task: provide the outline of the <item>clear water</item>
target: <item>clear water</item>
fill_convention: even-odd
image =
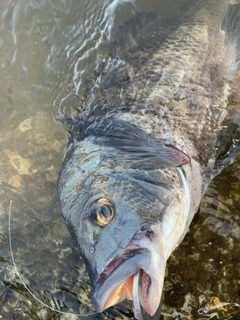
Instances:
[[[166,0],[162,1],[144,0],[133,1],[87,0],[1,0],[0,5],[0,66],[1,70],[0,85],[0,222],[0,319],[79,319],[75,314],[93,313],[90,303],[91,287],[86,271],[77,251],[73,247],[72,242],[60,213],[56,190],[56,184],[67,141],[67,134],[61,128],[56,120],[60,115],[69,116],[74,115],[79,110],[86,97],[86,82],[93,83],[95,65],[108,54],[109,38],[113,23],[121,23],[140,11],[153,9],[164,15],[174,16],[178,7],[187,1]],[[236,163],[213,182],[202,202],[201,207],[189,232],[181,245],[175,251],[168,262],[165,283],[162,319],[240,319],[240,161]],[[14,268],[10,253],[8,231],[8,215],[10,200],[12,200],[11,234],[14,257],[19,271],[30,290],[45,303],[64,312],[72,312],[72,316],[52,312],[36,301],[22,284]],[[94,314],[86,319],[134,319],[130,303],[123,303],[101,314]],[[213,297],[217,297],[223,305],[217,306]]]

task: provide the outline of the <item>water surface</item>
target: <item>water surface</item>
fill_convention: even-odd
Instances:
[[[94,80],[94,71],[99,62],[105,58],[109,51],[109,41],[113,25],[120,24],[139,12],[146,10],[154,10],[162,15],[174,18],[185,1],[156,1],[64,0],[17,0],[2,0],[0,4],[0,43],[1,47],[0,64],[1,69],[0,88],[0,196],[0,319],[77,319],[76,314],[93,313],[90,303],[92,289],[84,266],[72,242],[60,213],[56,190],[56,184],[68,137],[56,119],[60,116],[74,116],[81,107],[86,98],[86,89]],[[189,232],[183,242],[170,258],[167,266],[163,305],[164,319],[240,319],[240,313],[240,179],[240,162],[236,162],[233,166],[225,170],[211,185]],[[27,285],[36,297],[52,307],[73,314],[72,316],[55,313],[41,305],[26,289],[21,282],[13,265],[10,252],[8,230],[9,226],[8,213],[11,199],[12,201],[11,232],[13,252],[18,269]],[[86,319],[134,319],[130,303],[123,303],[117,307],[111,308],[102,314],[94,314]],[[215,307],[216,301],[220,301],[222,305]]]

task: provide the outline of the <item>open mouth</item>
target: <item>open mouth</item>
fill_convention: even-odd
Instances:
[[[105,309],[118,303],[125,299],[134,300],[133,295],[138,295],[138,299],[143,308],[152,316],[155,312],[155,305],[152,304],[152,297],[153,292],[151,292],[152,284],[152,279],[147,270],[150,270],[149,266],[151,261],[151,254],[149,250],[145,248],[135,248],[133,250],[125,249],[123,253],[110,262],[101,274],[95,288],[92,298],[92,305],[97,311],[101,312]],[[139,272],[138,292],[133,292],[133,287],[134,275]]]

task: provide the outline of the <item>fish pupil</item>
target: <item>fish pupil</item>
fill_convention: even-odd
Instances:
[[[110,206],[105,205],[101,205],[99,209],[100,213],[104,218],[107,218],[111,217],[112,213],[112,210],[108,207]]]
[[[104,226],[108,224],[111,220],[113,215],[113,211],[111,207],[107,205],[94,205],[92,209],[90,211],[90,216],[92,221],[100,225],[100,226]]]

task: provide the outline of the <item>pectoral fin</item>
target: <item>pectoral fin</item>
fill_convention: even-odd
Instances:
[[[105,147],[114,148],[117,154],[117,160],[129,167],[134,168],[154,170],[155,169],[161,169],[169,167],[175,167],[189,163],[190,163],[190,157],[180,150],[171,145],[165,144],[164,142],[156,140],[134,125],[126,121],[113,118],[99,118],[86,127],[85,131],[84,129],[85,136],[93,136],[95,144]]]

